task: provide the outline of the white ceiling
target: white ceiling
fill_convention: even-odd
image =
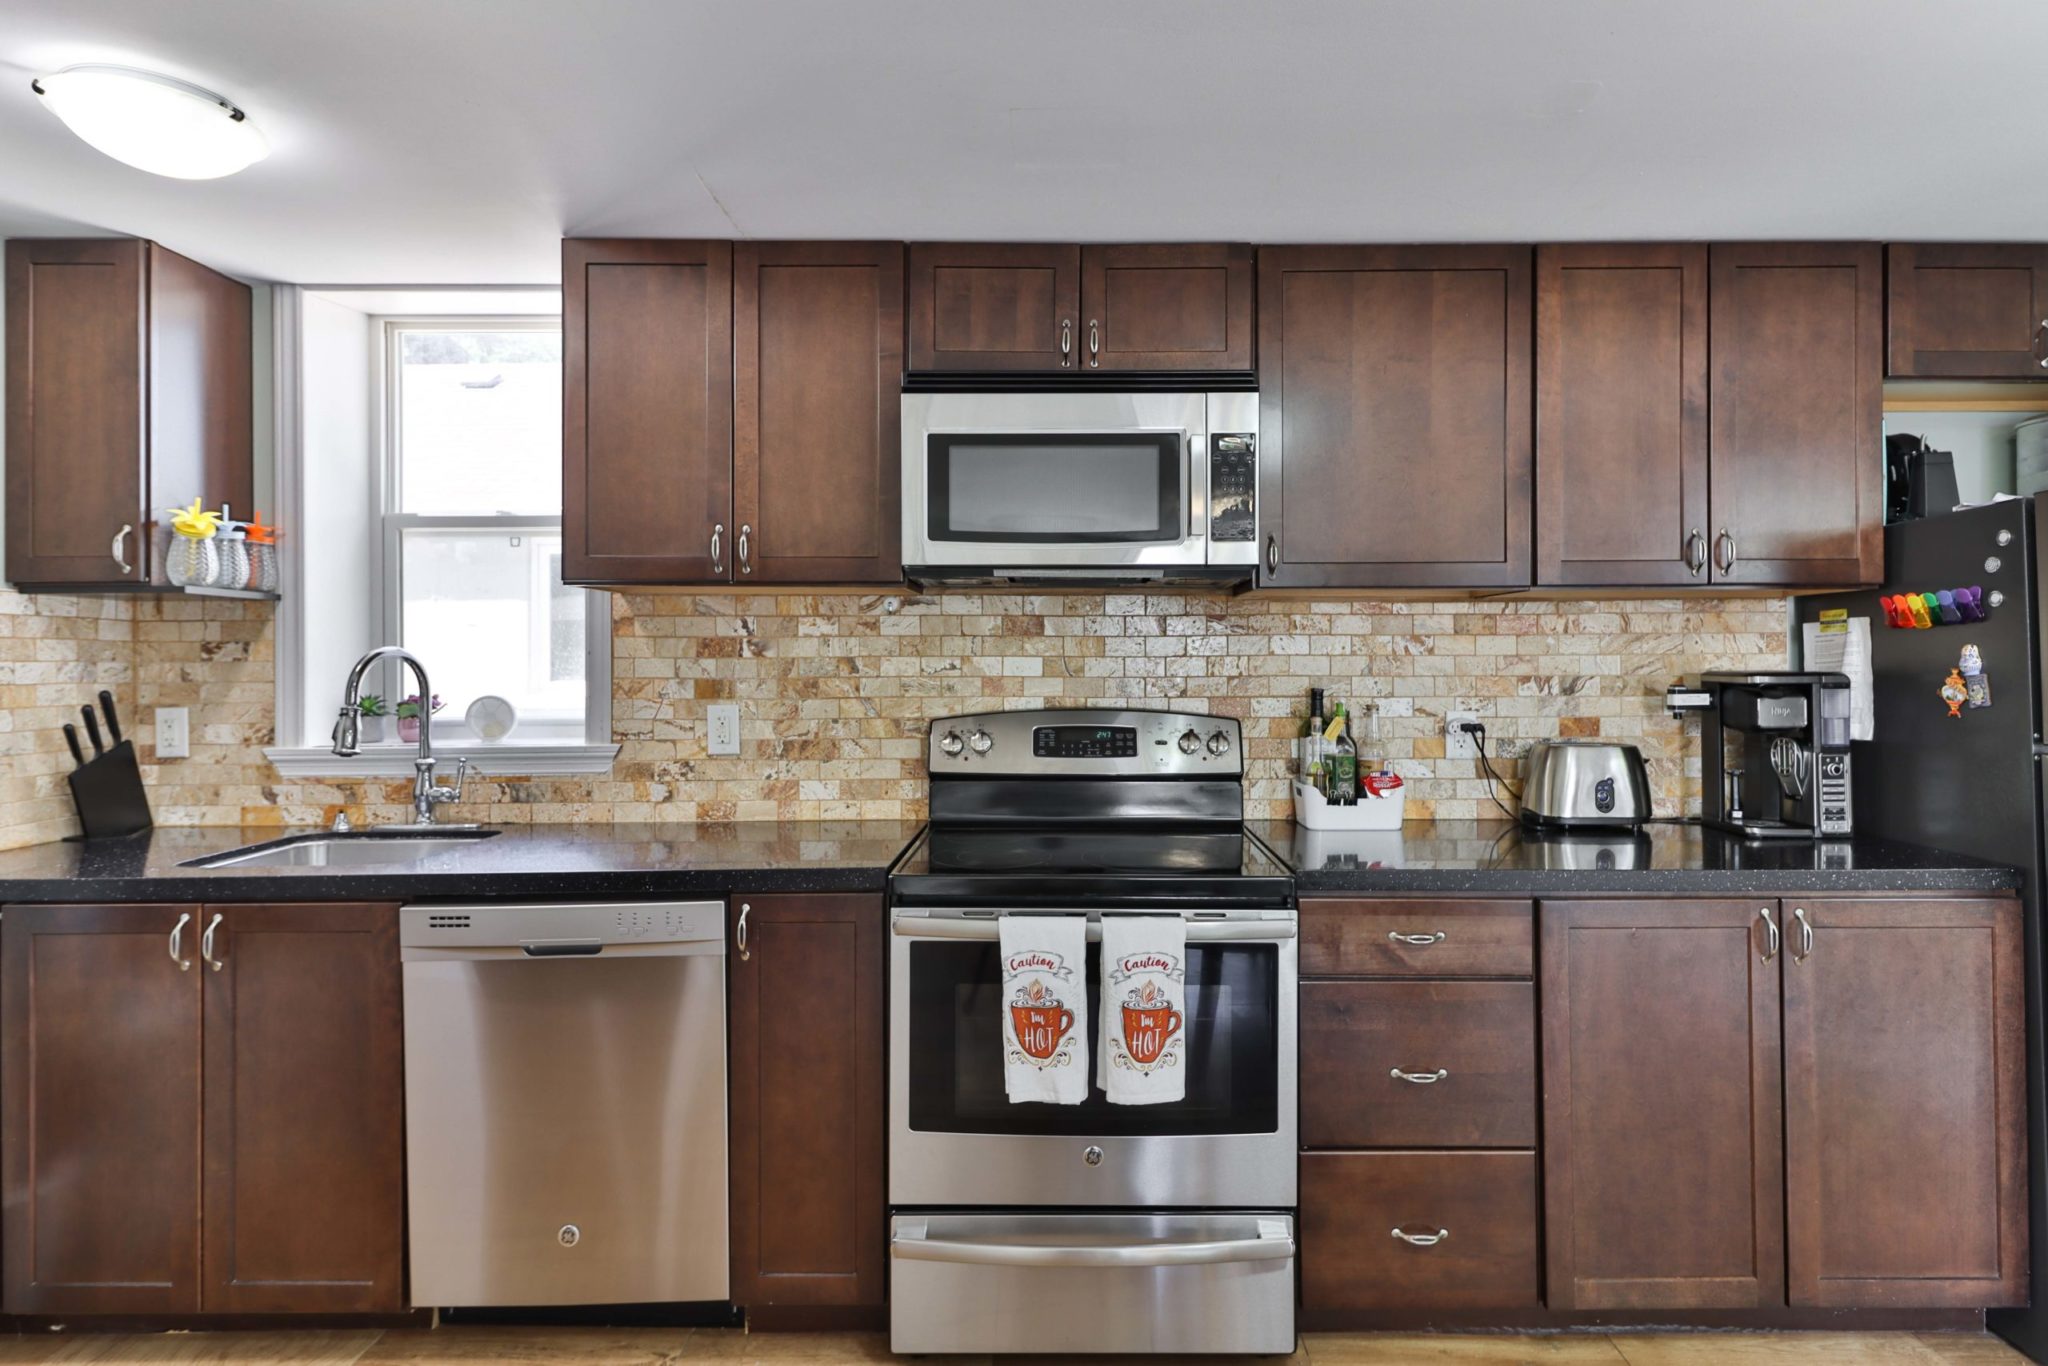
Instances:
[[[318,283],[525,283],[554,279],[562,234],[1110,240],[1525,240],[1705,237],[2048,239],[2048,144],[2037,124],[2048,12],[2041,0],[865,0],[0,0],[0,234],[99,231],[147,236],[246,276]],[[29,75],[82,60],[141,64],[214,88],[245,106],[274,144],[270,160],[222,182],[157,179],[99,156],[36,104]]]

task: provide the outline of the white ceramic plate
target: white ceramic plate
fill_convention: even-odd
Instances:
[[[466,710],[465,721],[468,727],[479,740],[487,742],[500,741],[509,736],[516,726],[518,718],[517,710],[506,698],[486,694],[475,699]]]

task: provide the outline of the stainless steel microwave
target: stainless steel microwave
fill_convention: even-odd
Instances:
[[[933,584],[1169,584],[1246,582],[1257,564],[1258,396],[1255,392],[1064,392],[907,392],[902,399],[903,562],[912,581]]]

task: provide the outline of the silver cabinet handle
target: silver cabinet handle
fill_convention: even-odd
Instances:
[[[1089,363],[1091,368],[1099,368],[1100,342],[1098,320],[1090,319],[1088,323],[1088,346],[1090,357]]]
[[[1766,935],[1766,949],[1760,956],[1760,961],[1768,962],[1775,958],[1780,950],[1781,942],[1780,930],[1769,908],[1759,908],[1758,913],[1765,927]]]
[[[1794,962],[1802,962],[1811,955],[1814,945],[1814,929],[1803,908],[1795,907],[1793,913],[1799,927],[1799,949],[1793,954]]]
[[[1390,1231],[1394,1238],[1418,1247],[1430,1247],[1439,1244],[1448,1237],[1448,1229],[1439,1228],[1434,1234],[1411,1234],[1396,1226]]]
[[[751,908],[749,903],[743,903],[736,929],[735,941],[739,957],[743,962],[750,961],[751,954],[748,948],[748,917]]]
[[[1277,576],[1279,565],[1279,558],[1276,535],[1268,534],[1265,557],[1266,567],[1269,576]]]
[[[721,574],[725,571],[723,556],[723,545],[724,527],[722,523],[715,523],[712,531],[710,541],[710,558],[713,572]]]
[[[2048,319],[2043,319],[2037,329],[2034,351],[2038,365],[2042,368],[2048,368]]]
[[[1690,531],[1687,538],[1687,550],[1686,561],[1690,574],[1695,577],[1699,576],[1705,568],[1707,553],[1706,540],[1702,533],[1696,528]]]
[[[189,913],[182,913],[170,934],[168,940],[169,957],[179,966],[181,971],[189,971],[192,962],[182,959],[181,944],[183,927],[193,918]]]
[[[1059,349],[1061,358],[1060,363],[1061,368],[1066,368],[1071,364],[1072,342],[1072,320],[1063,318],[1060,324],[1060,340]]]
[[[202,934],[200,950],[201,958],[216,972],[220,971],[225,964],[213,955],[213,948],[216,931],[224,919],[223,914],[216,912]]]
[[[1737,561],[1735,541],[1728,529],[1722,528],[1716,538],[1716,561],[1721,572],[1726,573],[1732,572]]]
[[[119,567],[121,573],[126,574],[131,573],[131,566],[125,555],[125,542],[133,529],[132,524],[124,524],[111,540],[110,554]]]
[[[1388,935],[1389,942],[1418,947],[1428,946],[1444,941],[1446,934],[1441,931],[1430,933],[1413,934],[1396,931],[1390,931]]]
[[[1448,1070],[1440,1068],[1432,1072],[1423,1073],[1409,1072],[1394,1067],[1390,1073],[1390,1077],[1416,1084],[1432,1084],[1448,1078]]]
[[[751,574],[750,549],[751,526],[743,524],[739,530],[736,546],[738,566],[742,574]]]

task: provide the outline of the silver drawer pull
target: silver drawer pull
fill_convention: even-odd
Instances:
[[[1416,947],[1429,946],[1443,941],[1446,937],[1445,932],[1440,931],[1432,933],[1418,934],[1409,934],[1391,930],[1388,935],[1390,942]]]
[[[1440,1068],[1432,1072],[1410,1072],[1394,1067],[1390,1072],[1391,1077],[1415,1084],[1432,1084],[1448,1078],[1448,1070]]]
[[[1439,1244],[1448,1237],[1448,1230],[1440,1228],[1433,1234],[1411,1234],[1398,1227],[1394,1227],[1391,1231],[1393,1237],[1414,1246],[1429,1247]]]

